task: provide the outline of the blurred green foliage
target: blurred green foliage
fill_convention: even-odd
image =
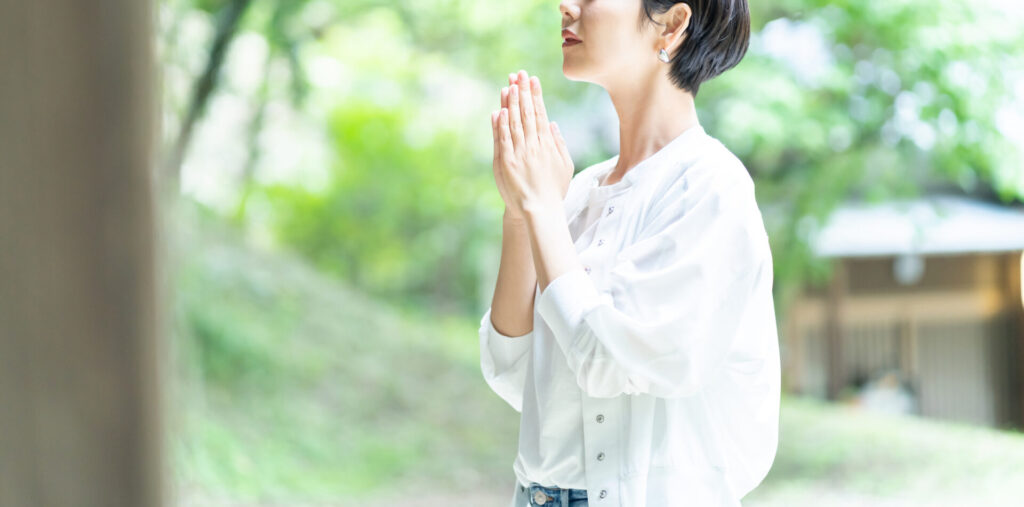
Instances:
[[[173,294],[178,343],[175,365],[177,402],[170,414],[175,493],[180,505],[374,505],[445,505],[480,498],[478,505],[501,505],[510,493],[519,415],[483,383],[474,339],[477,321],[430,318],[393,309],[388,301],[371,298],[320,273],[299,256],[269,251],[248,242],[221,220],[186,201],[171,215],[177,273]],[[744,505],[1013,505],[1024,493],[1024,435],[944,421],[869,413],[849,407],[783,395],[780,425],[780,448],[767,480],[744,499]]]
[[[331,160],[324,185],[310,186],[298,181],[261,179],[258,160],[249,160],[236,190],[238,205],[231,211],[245,228],[261,229],[367,292],[430,313],[480,314],[489,298],[488,284],[496,271],[502,205],[491,176],[488,116],[508,72],[524,68],[542,77],[554,119],[594,116],[576,130],[584,144],[574,149],[579,169],[616,153],[606,140],[618,137],[594,111],[601,98],[592,85],[560,79],[559,4],[552,0],[514,2],[451,0],[389,3],[327,0],[289,1],[253,0],[239,30],[267,41],[267,67],[279,61],[281,72],[265,72],[266,87],[247,99],[256,108],[286,97],[292,108],[322,126]],[[697,100],[701,122],[743,160],[754,177],[772,241],[778,309],[786,308],[782,296],[801,284],[825,281],[830,265],[810,255],[809,234],[845,198],[881,199],[911,195],[942,185],[981,193],[990,188],[1002,201],[1024,200],[1024,173],[1020,143],[1005,132],[1024,116],[1024,56],[1024,17],[995,8],[994,3],[959,0],[905,0],[876,4],[848,1],[786,0],[751,3],[754,32],[747,57],[735,68],[702,87]],[[165,40],[173,40],[181,20],[199,13],[213,21],[232,1],[165,0]],[[254,128],[240,139],[252,154],[259,154],[258,134],[267,119],[253,114]],[[182,57],[185,45],[165,44],[168,63]],[[333,82],[315,78],[326,67],[336,74]],[[185,77],[196,74],[196,64],[179,70]],[[258,216],[248,213],[247,202],[265,211]],[[170,111],[185,107],[168,97]],[[214,94],[246,94],[236,88]]]
[[[514,453],[515,413],[481,381],[476,347],[466,347],[466,336],[475,336],[475,325],[462,319],[427,319],[408,314],[326,277],[297,255],[268,251],[246,242],[227,223],[184,200],[170,213],[175,277],[173,295],[175,313],[174,410],[169,413],[177,494],[183,505],[208,504],[219,497],[233,504],[273,501],[290,505],[307,501],[332,501],[396,493],[427,484],[458,489],[466,480],[480,485],[507,481],[509,453]]]
[[[601,113],[607,101],[598,87],[562,78],[558,3],[553,0],[429,0],[385,3],[372,0],[160,0],[160,46],[164,80],[165,148],[177,145],[192,114],[199,122],[182,167],[182,188],[208,215],[179,225],[181,270],[175,279],[181,407],[176,455],[184,494],[224,494],[232,498],[337,498],[379,493],[390,483],[506,485],[517,417],[480,381],[474,326],[488,303],[499,258],[503,204],[493,184],[489,116],[508,73],[522,68],[542,78],[549,112],[568,135],[578,170],[615,154],[616,125]],[[1024,17],[993,0],[897,0],[885,2],[781,0],[750,3],[754,31],[749,52],[737,67],[701,87],[697,102],[702,125],[742,159],[754,178],[772,242],[778,312],[794,287],[827,279],[829,265],[810,255],[809,232],[846,198],[883,199],[946,187],[1024,201],[1021,138],[1024,126]],[[818,493],[835,489],[888,498],[913,490],[913,498],[940,499],[950,491],[971,492],[970,478],[984,476],[994,484],[1021,484],[1020,441],[937,426],[854,417],[825,407],[786,400],[778,465],[754,498],[782,505],[817,504]],[[262,255],[236,234],[296,251],[302,260]],[[195,93],[203,76],[217,77],[209,94]],[[210,57],[216,40],[228,43],[224,61]],[[326,155],[322,163],[306,157],[318,145]],[[232,8],[241,13],[237,24],[223,23]],[[969,471],[956,465],[969,456]],[[228,219],[237,230],[219,228]]]
[[[787,0],[751,5],[758,30],[743,63],[714,82],[698,100],[710,129],[746,163],[758,185],[759,203],[778,203],[782,212],[773,236],[777,280],[792,287],[809,277],[813,283],[825,280],[829,266],[814,260],[807,249],[806,223],[823,223],[837,204],[849,197],[874,200],[915,195],[945,183],[968,193],[991,188],[1002,201],[1024,200],[1024,150],[996,125],[1001,112],[1012,106],[1023,115],[1024,25],[1021,15],[1002,11],[985,2],[905,0],[881,4],[849,1]]]
[[[471,313],[477,309],[465,299],[481,283],[477,260],[481,258],[484,242],[493,238],[481,233],[487,228],[476,197],[489,191],[486,181],[474,174],[477,169],[464,162],[473,158],[472,150],[454,131],[441,132],[422,147],[405,141],[407,117],[397,110],[379,107],[370,103],[348,103],[332,112],[329,129],[339,164],[326,190],[312,191],[283,184],[268,186],[265,190],[276,212],[272,224],[282,240],[309,256],[319,267],[393,301],[427,309],[439,301],[464,303],[461,307],[433,309],[450,313]]]

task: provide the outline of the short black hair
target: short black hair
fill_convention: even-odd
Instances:
[[[647,19],[656,24],[651,13],[663,14],[676,4],[685,3],[691,7],[691,18],[685,32],[686,38],[676,51],[670,55],[670,66],[669,77],[676,86],[696,96],[701,84],[719,75],[739,63],[747,51],[750,35],[750,18],[747,0],[641,0],[642,12]]]

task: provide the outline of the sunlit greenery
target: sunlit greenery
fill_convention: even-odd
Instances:
[[[182,274],[174,297],[179,337],[188,346],[178,355],[176,407],[171,416],[177,497],[198,504],[221,498],[236,504],[305,505],[309,502],[374,501],[373,505],[403,505],[401,498],[419,498],[428,505],[443,505],[474,492],[485,495],[479,505],[503,505],[510,489],[519,415],[488,389],[480,373],[473,320],[429,318],[402,312],[322,275],[298,257],[262,250],[187,206],[177,212],[175,223]],[[849,505],[855,500],[871,505],[902,499],[906,505],[1011,505],[1024,494],[1024,435],[948,422],[873,414],[786,396],[783,401],[779,452],[770,475],[743,505]]]
[[[161,175],[181,190],[182,207],[179,245],[175,324],[181,404],[178,467],[183,493],[238,498],[342,498],[370,494],[391,481],[490,484],[503,495],[515,446],[516,415],[488,391],[479,373],[475,326],[490,300],[499,257],[503,205],[492,179],[489,117],[508,73],[522,68],[542,78],[549,112],[564,130],[578,170],[617,153],[618,125],[602,89],[562,77],[558,3],[552,0],[431,0],[400,2],[361,0],[160,0],[159,39],[164,111]],[[747,56],[737,67],[701,87],[697,100],[700,122],[742,160],[753,175],[772,245],[779,321],[794,287],[826,280],[829,266],[809,254],[808,235],[844,199],[881,199],[949,188],[1008,203],[1024,198],[1024,11],[1009,0],[898,0],[883,2],[780,0],[751,3],[754,33]],[[879,435],[881,449],[867,459],[851,458],[850,443],[890,423],[870,423],[862,434],[850,427],[831,426],[836,446],[807,446],[796,438],[805,415],[845,420],[825,407],[792,404],[778,469],[765,486],[761,501],[799,504],[843,474],[853,479],[838,489],[866,495],[893,496],[893,491],[861,485],[883,479],[871,469],[878,463],[895,463],[904,485],[914,473],[901,448]],[[961,469],[941,463],[929,469],[934,476],[956,476]],[[947,427],[921,430],[939,440]]]
[[[314,262],[370,293],[425,310],[473,314],[481,312],[496,262],[493,247],[499,238],[501,202],[492,182],[488,117],[507,72],[523,68],[543,78],[554,118],[563,122],[579,169],[614,154],[617,135],[603,92],[595,86],[562,78],[557,1],[442,1],[393,3],[312,1],[166,0],[162,16],[167,67],[168,146],[174,145],[210,47],[216,38],[217,16],[240,3],[246,6],[215,88],[200,126],[221,134],[190,144],[183,170],[183,191],[217,208],[249,230],[306,253]],[[736,68],[702,87],[697,102],[702,123],[742,159],[755,179],[771,233],[780,309],[787,289],[828,274],[808,255],[805,231],[847,197],[875,199],[912,194],[943,183],[968,191],[991,189],[1005,202],[1024,198],[1021,142],[1024,108],[1024,18],[1004,1],[908,0],[878,4],[847,1],[789,0],[751,4],[755,32],[747,57]]]

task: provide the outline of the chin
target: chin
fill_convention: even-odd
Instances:
[[[564,76],[568,79],[572,81],[585,81],[584,77],[574,66],[569,64],[563,60],[562,71]]]

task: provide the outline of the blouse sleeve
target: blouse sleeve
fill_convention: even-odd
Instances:
[[[491,319],[491,309],[487,309],[480,323],[479,336],[481,367],[484,378],[490,388],[518,412],[522,411],[522,402],[529,351],[533,346],[534,331],[517,337],[505,336],[496,330]]]
[[[566,272],[550,282],[538,299],[538,310],[563,351],[581,389],[593,398],[642,393],[664,398],[692,396],[717,372],[736,340],[741,323],[761,298],[754,297],[757,290],[771,290],[771,258],[766,235],[754,197],[752,181],[748,178],[733,179],[682,192],[668,192],[641,231],[639,239],[619,252],[606,275],[606,289],[598,291],[589,275],[580,269]]]

